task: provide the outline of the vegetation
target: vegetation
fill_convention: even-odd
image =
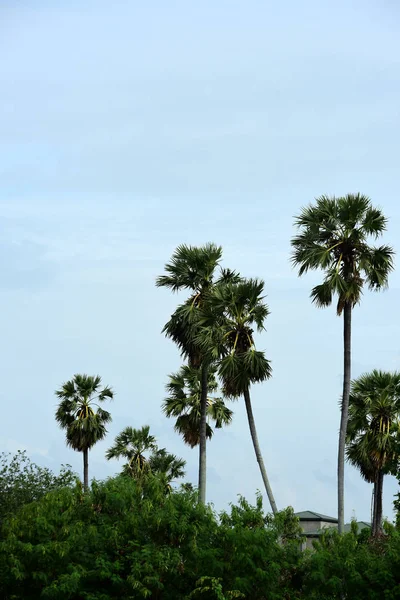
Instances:
[[[53,474],[48,468],[39,466],[33,463],[27,455],[25,451],[19,451],[13,456],[9,453],[0,453],[0,522],[16,513],[20,507],[38,500],[50,491],[72,486],[76,481],[77,476],[72,471],[69,465],[62,465],[58,475]]]
[[[118,476],[103,482],[94,482],[85,494],[81,485],[54,489],[35,502],[23,506],[3,524],[0,545],[0,596],[6,600],[50,598],[64,600],[96,599],[106,600],[147,598],[151,600],[185,600],[189,598],[263,600],[331,600],[344,598],[354,600],[398,599],[400,563],[400,531],[391,526],[386,526],[385,535],[373,541],[355,531],[342,535],[328,531],[309,553],[300,551],[302,534],[292,510],[287,509],[273,516],[264,514],[260,495],[253,506],[242,498],[228,510],[217,515],[210,507],[199,503],[196,491],[174,490],[166,496],[163,481],[149,473],[139,481],[131,477]]]
[[[393,267],[393,249],[385,244],[377,247],[368,244],[369,238],[379,238],[386,229],[387,220],[380,209],[373,207],[369,198],[360,194],[351,194],[339,198],[322,196],[316,200],[315,204],[304,208],[294,222],[300,231],[292,240],[293,254],[292,259],[294,265],[299,267],[300,276],[311,270],[322,270],[324,274],[323,282],[312,289],[311,294],[312,301],[319,307],[330,306],[335,295],[337,296],[337,314],[343,317],[344,355],[343,386],[338,452],[338,511],[339,533],[344,531],[344,471],[345,451],[351,376],[351,337],[352,309],[360,302],[364,284],[372,290],[377,291],[387,287],[389,274]]]
[[[217,517],[210,508],[198,503],[196,492],[175,491],[166,496],[157,478],[149,476],[139,484],[135,479],[120,476],[101,483],[93,483],[90,491],[84,495],[80,487],[55,491],[36,503],[22,508],[4,527],[4,539],[0,545],[0,590],[3,598],[37,598],[42,597],[66,599],[97,598],[101,599],[120,598],[183,599],[206,583],[203,577],[219,579],[223,589],[241,593],[244,598],[261,599],[266,597],[283,598],[290,590],[293,572],[300,562],[299,536],[281,545],[277,538],[283,533],[279,525],[264,515],[260,498],[254,507],[242,499],[239,504]],[[218,593],[218,585],[212,592]]]

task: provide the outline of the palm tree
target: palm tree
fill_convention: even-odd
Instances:
[[[100,389],[101,377],[76,374],[73,379],[63,384],[60,390],[56,391],[56,395],[61,401],[56,412],[56,420],[66,432],[66,443],[75,450],[83,453],[84,473],[84,490],[88,489],[89,482],[88,471],[88,450],[105,437],[107,432],[106,425],[112,420],[110,413],[102,409],[99,405],[107,399],[113,399],[113,392],[110,387],[106,386]]]
[[[107,460],[124,458],[128,461],[123,467],[123,474],[130,475],[139,478],[150,469],[149,458],[145,456],[145,453],[157,450],[156,438],[150,434],[150,429],[147,424],[140,429],[136,429],[129,426],[124,429],[121,433],[117,435],[113,446],[107,450],[106,455]]]
[[[259,333],[265,329],[264,324],[269,311],[263,297],[264,283],[261,279],[242,279],[237,283],[226,283],[215,287],[209,304],[210,312],[203,311],[203,320],[204,330],[199,333],[199,342],[203,336],[207,337],[207,329],[210,327],[218,330],[220,335],[220,345],[219,352],[222,357],[219,362],[219,375],[223,384],[223,394],[232,398],[244,397],[250,431],[256,457],[266,491],[273,513],[277,513],[277,508],[266,470],[259,443],[251,402],[250,389],[252,384],[265,381],[271,377],[272,371],[270,364],[263,352],[256,349],[253,334],[255,328]]]
[[[359,469],[361,474],[366,481],[374,484],[373,505],[372,534],[377,536],[382,530],[382,501],[384,476],[391,467],[395,467],[398,450],[398,436],[400,429],[400,373],[392,373],[375,370],[370,373],[363,375],[352,382],[349,403],[349,417],[347,431],[347,442],[346,453],[348,461]]]
[[[141,481],[142,477],[151,473],[160,476],[165,483],[167,490],[171,489],[171,483],[175,480],[184,476],[185,472],[184,469],[186,462],[172,454],[167,452],[165,448],[158,449],[155,436],[151,435],[149,426],[144,426],[140,429],[135,429],[131,427],[126,427],[115,439],[114,445],[106,451],[106,456],[107,460],[114,458],[125,458],[127,462],[122,469],[122,474]]]
[[[190,295],[186,301],[178,307],[164,327],[163,332],[175,342],[180,350],[183,357],[187,358],[190,366],[201,369],[200,433],[199,454],[199,481],[198,485],[199,501],[204,504],[206,500],[206,454],[207,424],[208,372],[212,359],[212,346],[203,344],[201,348],[195,342],[199,325],[198,321],[199,311],[205,304],[210,291],[221,281],[236,280],[239,276],[233,271],[221,269],[219,280],[215,280],[215,274],[222,257],[222,248],[212,243],[199,247],[189,246],[184,244],[177,247],[169,263],[165,265],[166,274],[157,278],[156,283],[157,287],[166,287],[175,292],[189,289]]]
[[[200,444],[201,397],[201,374],[199,370],[184,364],[179,371],[170,375],[166,389],[169,395],[163,402],[163,410],[167,417],[176,417],[175,429],[183,438],[185,443],[192,448]],[[218,429],[231,423],[233,412],[227,408],[223,400],[208,395],[207,402],[207,419],[214,422],[214,426]],[[208,394],[218,391],[218,385],[215,377],[216,367],[211,365],[208,372]],[[213,430],[207,421],[206,435],[208,440],[212,438]]]
[[[385,245],[377,247],[369,245],[369,239],[381,236],[386,229],[387,220],[380,209],[373,207],[369,198],[360,194],[350,194],[340,198],[321,196],[315,203],[304,208],[295,220],[299,233],[292,240],[293,253],[292,258],[293,265],[299,267],[299,277],[311,270],[322,270],[324,274],[323,282],[312,289],[311,294],[312,301],[319,307],[330,306],[335,295],[337,296],[337,316],[343,315],[344,351],[343,391],[341,406],[341,417],[338,450],[338,527],[341,534],[344,529],[344,469],[345,447],[351,376],[351,333],[352,309],[360,302],[364,284],[372,290],[380,290],[387,287],[389,274],[393,267],[393,249]]]
[[[165,482],[167,490],[171,490],[171,484],[178,479],[184,477],[186,461],[177,457],[173,454],[167,452],[166,448],[161,448],[152,452],[149,459],[149,464],[151,472],[162,477]]]

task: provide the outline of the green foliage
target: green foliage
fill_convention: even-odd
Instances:
[[[331,600],[344,598],[354,600],[394,600],[400,597],[399,577],[400,569],[400,533],[391,527],[385,535],[377,539],[369,538],[362,534],[358,536],[353,532],[341,535],[334,531],[325,533],[319,542],[315,543],[315,551],[305,555],[302,574],[304,583],[304,597],[308,600]]]
[[[202,593],[198,588],[209,586],[214,595],[230,589],[232,594],[225,593],[226,598],[241,597],[253,600],[280,600],[290,588],[292,576],[301,556],[298,539],[280,545],[276,528],[264,515],[260,498],[254,508],[243,499],[218,519],[211,509],[197,503],[197,494],[192,491],[173,491],[167,496],[161,482],[156,477],[148,477],[140,483],[131,478],[119,476],[102,483],[93,483],[89,492],[83,495],[81,487],[60,489],[48,494],[38,502],[26,506],[3,526],[3,540],[0,544],[0,593],[2,598],[56,598],[61,600],[146,598],[164,600],[183,600],[191,593]],[[212,578],[196,584],[203,577]]]
[[[244,594],[238,591],[229,591],[223,594],[223,587],[222,589],[221,579],[209,577],[204,577],[199,579],[196,584],[198,586],[189,594],[188,599],[196,598],[200,598],[204,600],[211,599],[220,600],[230,600],[236,598],[245,598]]]
[[[76,474],[73,473],[69,465],[62,465],[59,474],[55,475],[51,470],[45,467],[41,467],[31,462],[25,451],[19,451],[13,456],[9,453],[1,453],[0,458],[0,521],[7,517],[15,514],[19,508],[25,505],[38,500],[50,491],[70,486],[76,482]]]
[[[166,495],[163,483],[151,475],[139,482],[132,478],[120,476],[101,482],[94,482],[85,495],[81,486],[56,488],[36,502],[25,505],[3,524],[0,545],[0,597],[6,600],[33,600],[45,598],[64,600],[122,600],[148,598],[152,600],[227,599],[267,600],[394,600],[399,598],[400,548],[400,532],[393,526],[385,525],[385,535],[375,539],[355,532],[339,535],[334,531],[326,532],[312,551],[301,552],[302,532],[291,507],[273,516],[264,514],[261,495],[252,506],[243,498],[218,516],[210,508],[198,503],[196,492],[186,488]]]

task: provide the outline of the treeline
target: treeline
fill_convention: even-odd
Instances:
[[[196,491],[188,489],[166,490],[164,482],[150,473],[139,479],[120,475],[103,482],[96,482],[85,492],[81,483],[62,483],[33,503],[22,505],[14,516],[3,523],[0,545],[0,597],[9,600],[48,598],[62,600],[122,600],[147,598],[151,600],[225,599],[240,598],[247,600],[383,600],[396,600],[399,596],[400,550],[400,531],[386,524],[384,536],[372,538],[364,531],[358,536],[356,524],[351,533],[326,532],[312,551],[301,552],[302,532],[291,508],[266,516],[260,495],[252,506],[243,497],[228,510],[217,515],[210,506],[199,503]],[[43,474],[37,473],[38,481]]]

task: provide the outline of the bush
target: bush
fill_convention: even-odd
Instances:
[[[59,475],[55,475],[47,468],[36,465],[28,458],[25,451],[19,451],[13,456],[9,453],[0,453],[0,521],[13,514],[22,506],[38,500],[50,491],[73,485],[76,481],[77,477],[71,470],[69,465],[62,465]]]
[[[253,600],[285,598],[284,591],[290,582],[287,567],[291,566],[285,557],[291,555],[295,544],[298,558],[298,542],[279,543],[279,529],[263,515],[261,499],[254,508],[243,500],[228,513],[222,513],[220,523],[212,510],[197,503],[197,494],[191,490],[175,491],[166,496],[162,482],[153,476],[141,483],[122,476],[100,483],[93,483],[90,493],[84,494],[80,486],[53,491],[35,503],[25,506],[2,526],[4,539],[0,546],[1,591],[4,598],[44,598],[100,600],[138,598],[182,600],[198,587],[196,582],[203,577],[221,579],[221,589],[242,593]]]
[[[120,600],[147,598],[151,600],[226,600],[236,598],[247,600],[392,600],[400,599],[400,533],[392,526],[386,526],[385,534],[377,540],[354,532],[339,536],[337,532],[326,532],[312,552],[301,553],[301,530],[291,508],[273,517],[264,513],[260,496],[253,507],[244,498],[218,516],[210,508],[198,504],[196,492],[186,486],[165,495],[165,483],[154,475],[139,481],[121,476],[93,483],[89,493],[84,493],[80,484],[54,489],[37,501],[23,506],[3,523],[0,547],[0,597],[9,600],[45,598],[63,600]]]

